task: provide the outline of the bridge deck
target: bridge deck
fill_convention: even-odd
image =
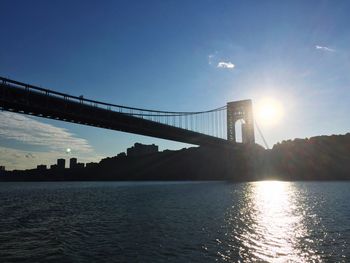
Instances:
[[[117,112],[107,109],[109,104],[101,103],[96,101],[83,99],[81,98],[37,87],[0,77],[0,108],[4,110],[64,121],[108,129],[143,135],[197,145],[226,146],[230,145],[232,148],[233,144],[224,139],[211,136],[165,124],[132,116],[126,113]],[[107,104],[107,108],[102,108],[98,106]]]

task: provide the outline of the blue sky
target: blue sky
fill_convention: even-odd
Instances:
[[[251,98],[257,105],[265,96],[279,101],[283,109],[283,116],[277,124],[259,123],[269,144],[287,139],[302,138],[325,134],[344,134],[350,130],[349,104],[350,98],[350,34],[349,1],[15,1],[2,0],[0,4],[1,13],[0,22],[0,75],[22,81],[75,95],[123,105],[164,110],[189,111],[205,110],[225,105],[229,101]],[[85,161],[94,160],[123,151],[135,142],[156,143],[163,149],[167,148],[176,149],[187,146],[179,143],[38,118],[0,113],[0,162],[11,168],[33,167],[40,162],[49,163],[58,157],[68,157],[64,151],[64,147],[72,147],[72,154]],[[53,145],[38,130],[35,134],[32,127],[39,127],[48,131]],[[222,62],[235,67],[217,67]],[[30,121],[27,127],[20,124]],[[257,141],[262,142],[256,133]]]

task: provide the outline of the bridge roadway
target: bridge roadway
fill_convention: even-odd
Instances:
[[[224,139],[211,136],[204,134],[141,118],[99,107],[97,101],[87,100],[80,97],[72,96],[54,91],[41,88],[16,81],[0,77],[0,109],[20,113],[85,125],[125,132],[143,135],[197,145],[207,146],[231,147],[235,145]]]

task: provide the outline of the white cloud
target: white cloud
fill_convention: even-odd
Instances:
[[[53,126],[53,125],[43,123],[26,116],[9,112],[0,112],[0,137],[18,141],[28,145],[39,146],[43,146],[52,151],[60,151],[65,152],[68,146],[73,152],[82,153],[92,153],[93,149],[85,139],[77,137],[66,129]]]
[[[335,49],[329,48],[330,47],[316,45],[315,48],[315,49],[329,52],[335,52]]]
[[[232,69],[236,66],[232,63],[230,62],[226,62],[222,61],[217,64],[217,68],[223,68]]]

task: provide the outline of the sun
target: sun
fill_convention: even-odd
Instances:
[[[271,98],[265,98],[260,101],[259,101],[257,105],[256,112],[257,118],[259,123],[266,125],[273,125],[278,124],[283,116],[283,108],[281,104],[278,100]]]

